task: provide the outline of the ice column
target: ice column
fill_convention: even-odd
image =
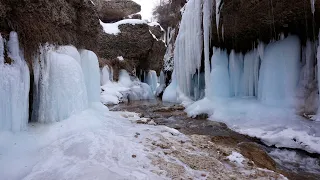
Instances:
[[[300,54],[300,41],[298,37],[294,36],[289,36],[283,40],[268,44],[265,49],[264,56],[262,61],[260,70],[259,87],[259,97],[262,102],[266,104],[272,105],[285,106],[289,106],[294,104],[294,98],[299,78]]]
[[[82,70],[84,75],[84,79],[86,84],[86,88],[88,96],[88,101],[91,102],[99,102],[100,100],[100,80],[99,65],[98,58],[94,52],[87,50],[80,50],[81,64]]]
[[[49,46],[41,47],[39,56],[35,57],[33,65],[34,67],[34,97],[32,117],[34,121],[45,123],[60,121],[82,111],[88,107],[88,99],[85,78],[81,66],[77,60],[70,56],[65,54],[59,53]]]
[[[10,32],[10,38],[7,44],[8,54],[8,59],[12,60],[7,65],[4,61],[5,56],[4,51],[4,39],[0,36],[0,130],[7,130],[18,131],[23,130],[26,126],[28,121],[29,107],[29,92],[30,80],[29,69],[20,51],[19,47],[18,36],[15,32]]]
[[[230,88],[231,96],[240,96],[242,92],[241,92],[243,88],[243,55],[240,53],[236,53],[234,52],[236,51],[232,50],[229,57],[229,65],[230,83]]]
[[[210,52],[209,54],[210,42],[211,26],[212,12],[213,0],[204,0],[203,9],[203,30],[204,46],[204,50],[205,68],[205,81],[206,87],[205,93],[206,95],[209,93],[208,88],[208,86],[210,82]]]
[[[192,85],[192,75],[196,73],[198,68],[200,70],[201,61],[201,57],[203,44],[202,31],[202,0],[189,0],[185,6],[185,10],[183,14],[178,35],[175,43],[174,56],[174,65],[176,76],[177,83],[182,92],[190,97]]]
[[[214,47],[213,50],[213,54],[211,60],[211,69],[212,67],[210,81],[207,85],[209,89],[209,94],[206,96],[210,98],[219,97],[230,97],[230,80],[228,66],[228,56],[226,51],[219,49],[218,49]]]

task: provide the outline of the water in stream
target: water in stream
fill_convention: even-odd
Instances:
[[[265,145],[258,139],[253,138],[240,134],[229,129],[224,123],[212,121],[209,121],[205,115],[199,116],[195,119],[187,117],[183,107],[179,105],[171,103],[167,103],[157,100],[151,100],[147,101],[133,101],[108,107],[113,111],[127,111],[139,113],[143,117],[152,119],[157,125],[164,125],[178,130],[187,135],[204,135],[209,137],[213,140],[217,140],[217,143],[221,143],[231,147],[236,146],[242,143],[256,143],[261,150],[267,153],[273,159],[276,164],[276,168],[275,171],[280,172],[290,179],[320,179],[320,154],[310,154],[304,151],[289,149],[281,149],[273,147],[269,147]],[[254,154],[252,158],[255,159]]]

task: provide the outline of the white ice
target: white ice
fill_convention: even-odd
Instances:
[[[157,75],[156,71],[152,70],[148,70],[150,71],[148,72],[146,81],[149,86],[151,87],[152,91],[156,91],[157,85]]]
[[[104,84],[102,84],[101,89],[103,90],[100,97],[103,104],[119,104],[120,102],[124,102],[130,100],[137,100],[154,99],[154,95],[152,89],[148,84],[140,82],[138,78],[132,77],[128,74],[128,72],[124,70],[120,70],[119,77],[119,81],[115,82],[109,79],[109,81],[104,81]],[[110,72],[110,68],[106,66],[105,66],[101,72],[101,76],[104,76],[104,79],[108,78],[107,77],[107,73],[109,77]]]
[[[168,87],[165,89],[162,97],[162,101],[167,102],[178,102],[177,91],[177,84],[175,74],[175,70],[172,74],[172,80]]]
[[[11,32],[7,46],[4,45],[4,40],[0,33],[0,131],[19,131],[25,129],[28,121],[29,113],[29,92],[30,80],[29,69],[19,48],[18,36],[16,32]],[[4,50],[7,49],[8,57],[12,60],[11,64],[4,63]]]
[[[242,154],[233,151],[231,155],[227,156],[228,160],[231,162],[235,163],[237,166],[241,166],[241,167],[243,166],[242,162],[245,160]]]
[[[185,6],[185,10],[182,17],[178,35],[176,39],[174,53],[174,70],[176,73],[176,82],[181,91],[187,96],[191,96],[191,92],[195,85],[192,84],[192,76],[197,73],[197,70],[200,70],[202,49],[203,49],[202,24],[202,1],[196,0],[189,0]]]
[[[81,67],[84,75],[84,79],[86,84],[86,88],[88,97],[88,102],[100,102],[100,73],[99,64],[97,55],[93,52],[88,50],[80,50],[81,62]]]
[[[265,49],[263,59],[261,63],[260,71],[259,86],[259,98],[262,102],[270,105],[285,106],[293,106],[295,102],[294,103],[294,98],[298,83],[299,79],[300,55],[300,41],[298,37],[294,36],[290,36],[283,40],[268,44]]]
[[[124,58],[122,56],[118,56],[117,59],[120,61],[124,61]]]
[[[45,46],[40,49],[40,54],[35,58],[33,63],[35,78],[34,93],[32,119],[34,121],[45,123],[60,121],[80,112],[88,108],[88,98],[84,73],[79,63],[72,57],[68,55],[69,53],[62,54],[55,51],[53,47],[49,46]],[[88,80],[91,80],[87,73]],[[95,73],[91,71],[90,73]]]
[[[229,73],[228,66],[229,68],[228,61],[228,56],[226,51],[220,49],[214,48],[213,49],[213,54],[211,60],[211,66],[210,83],[207,84],[209,91],[207,95],[207,97],[213,98],[216,97],[230,97],[231,93],[230,92],[230,82]]]

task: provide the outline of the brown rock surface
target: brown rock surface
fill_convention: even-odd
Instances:
[[[128,24],[124,24],[119,26],[121,32],[117,35],[108,34],[104,33],[100,40],[100,45],[99,56],[106,60],[100,62],[100,66],[104,66],[105,64],[109,64],[113,61],[117,61],[117,56],[123,56],[125,61],[117,62],[112,63],[114,64],[118,64],[117,66],[124,68],[130,72],[132,72],[135,67],[138,73],[140,69],[141,70],[148,70],[152,69],[158,72],[162,69],[163,58],[165,51],[165,45],[163,41],[154,38],[149,31],[150,26],[146,24],[138,24],[134,25]]]
[[[93,1],[96,6],[101,20],[106,23],[119,21],[130,15],[137,13],[141,11],[141,6],[131,0],[95,0]]]
[[[238,144],[240,151],[242,155],[255,163],[258,167],[263,168],[264,168],[275,171],[276,169],[276,164],[274,160],[263,150],[261,148],[258,144],[250,142],[245,142]]]

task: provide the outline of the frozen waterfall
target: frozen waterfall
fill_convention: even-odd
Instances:
[[[81,63],[81,67],[84,75],[84,79],[86,84],[86,88],[89,102],[100,102],[100,73],[99,64],[97,55],[93,52],[88,50],[80,50]]]
[[[35,79],[33,110],[32,115],[32,120],[44,123],[60,121],[82,111],[88,107],[88,98],[85,80],[81,66],[77,60],[68,55],[69,53],[62,54],[55,51],[53,47],[49,46],[45,46],[41,48],[40,55],[33,60]]]
[[[182,92],[188,96],[192,95],[191,94],[191,89],[197,84],[192,84],[192,77],[195,73],[199,72],[201,64],[201,56],[203,48],[202,27],[202,1],[198,0],[189,0],[185,7],[185,10],[183,14],[178,35],[175,43],[174,56],[174,70],[176,73],[176,81],[178,85]],[[189,25],[192,24],[192,26]]]
[[[265,49],[263,60],[261,64],[260,72],[259,85],[259,99],[264,103],[271,105],[283,105],[285,106],[294,105],[294,101],[295,93],[297,88],[299,77],[300,55],[300,51],[301,47],[299,38],[295,36],[290,36],[283,40],[268,44]]]
[[[0,33],[0,130],[7,130],[18,131],[23,130],[26,126],[28,121],[29,107],[29,88],[30,80],[29,69],[19,48],[18,36],[16,32],[11,32],[10,35],[9,40],[6,44]],[[11,62],[5,62],[5,58],[11,59]],[[7,57],[5,57],[5,49],[7,49]]]

